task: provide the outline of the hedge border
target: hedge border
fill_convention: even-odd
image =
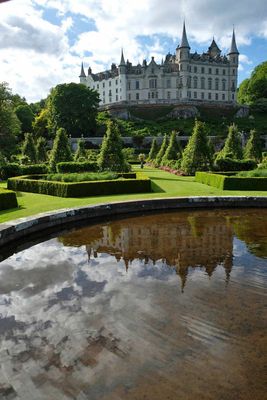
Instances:
[[[252,191],[250,190],[257,191],[267,191],[267,177],[245,177],[227,176],[222,174],[218,174],[203,172],[196,172],[195,181],[204,184],[212,186],[222,190],[245,190]]]
[[[17,199],[16,194],[14,191],[3,189],[0,188],[0,210],[11,209],[9,208],[14,208],[18,207]]]
[[[103,195],[139,193],[144,193],[151,192],[151,181],[147,176],[141,173],[137,173],[135,174],[132,173],[128,174],[119,174],[128,178],[126,179],[83,182],[76,183],[47,181],[42,179],[43,175],[37,175],[33,176],[31,175],[9,178],[7,182],[8,189],[11,189],[16,191],[29,192],[49,195],[63,197],[83,197]],[[129,178],[126,176],[132,176]]]

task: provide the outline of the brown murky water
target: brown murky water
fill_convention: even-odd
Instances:
[[[51,239],[13,255],[0,263],[0,399],[43,400],[117,400],[121,399],[130,400],[266,400],[266,359],[267,210],[232,210],[226,211],[202,211],[180,212],[129,218],[73,230],[55,239]]]

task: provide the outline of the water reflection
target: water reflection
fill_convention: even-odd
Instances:
[[[266,277],[267,211],[239,210],[211,212],[185,212],[150,215],[86,227],[47,241],[12,256],[0,263],[0,399],[40,400],[65,399],[89,400],[142,399],[193,399],[262,400],[266,393],[264,374],[266,339],[266,314],[264,310],[267,284]]]

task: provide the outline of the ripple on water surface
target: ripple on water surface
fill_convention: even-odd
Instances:
[[[14,254],[0,263],[0,399],[43,400],[83,399],[98,400],[133,399],[174,400],[224,400],[264,400],[266,393],[264,366],[266,362],[266,321],[267,253],[267,210],[241,210],[223,211],[199,211],[168,213],[123,219],[77,229]]]

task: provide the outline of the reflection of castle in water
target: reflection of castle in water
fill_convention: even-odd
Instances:
[[[183,213],[180,214],[163,214],[116,221],[106,225],[89,227],[64,237],[63,240],[65,244],[74,245],[81,245],[85,243],[89,258],[97,257],[97,253],[107,253],[115,256],[117,260],[124,259],[127,270],[134,259],[149,261],[163,260],[168,265],[175,268],[181,279],[184,287],[189,267],[204,267],[209,277],[219,264],[225,268],[227,280],[229,278],[232,266],[233,234],[232,227],[223,216],[215,217],[206,213],[205,216],[198,215],[189,217]]]

